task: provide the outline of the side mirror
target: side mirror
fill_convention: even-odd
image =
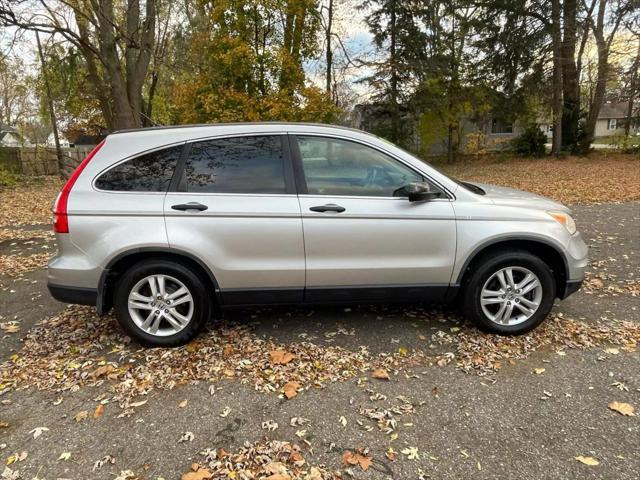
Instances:
[[[410,202],[416,202],[429,201],[440,197],[440,192],[430,190],[430,185],[425,182],[413,182],[394,191],[394,196],[407,197]]]

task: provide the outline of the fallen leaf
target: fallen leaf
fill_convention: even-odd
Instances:
[[[188,399],[184,399],[178,404],[179,408],[184,408],[186,407],[188,403]]]
[[[418,448],[414,447],[408,447],[400,451],[402,454],[406,455],[409,460],[419,460],[420,458]]]
[[[182,475],[181,480],[204,480],[212,478],[212,473],[208,469],[204,468],[198,468],[197,470],[186,473]]]
[[[634,408],[631,404],[614,401],[608,405],[608,408],[621,414],[625,416],[635,416]]]
[[[374,370],[373,369],[372,377],[378,379],[384,379],[389,380],[390,378],[388,373],[385,369],[379,368]]]
[[[274,431],[279,428],[278,427],[278,423],[272,420],[269,420],[262,422],[262,429],[268,430],[269,431]]]
[[[266,480],[291,480],[291,478],[288,474],[284,473],[276,473],[266,477]]]
[[[359,465],[362,470],[366,471],[371,466],[372,462],[372,458],[366,454],[362,449],[358,449],[352,452],[353,451],[348,450],[344,452],[342,457],[342,461],[344,465]]]
[[[544,368],[535,368],[534,371],[535,374],[538,375],[539,375],[545,372],[547,370]]]
[[[193,441],[194,437],[194,435],[192,432],[186,431],[188,432],[184,432],[182,436],[179,440],[178,443],[189,442]]]
[[[270,362],[276,365],[285,365],[295,359],[295,355],[289,352],[282,350],[277,350],[269,352]]]
[[[93,470],[94,471],[101,468],[106,464],[113,464],[115,463],[115,459],[112,455],[107,455],[98,460],[94,463],[92,471]]]
[[[599,465],[600,462],[594,458],[592,457],[578,456],[574,459],[586,465],[591,466],[595,466]]]
[[[49,431],[49,429],[45,427],[39,427],[35,428],[28,433],[33,434],[33,438],[36,439],[40,436],[41,436],[43,432]]]
[[[95,419],[99,419],[103,414],[105,409],[104,405],[101,404],[97,406],[94,412],[93,417]]]
[[[296,396],[297,396],[298,392],[297,391],[300,387],[299,383],[294,381],[290,381],[285,384],[283,388],[284,393],[287,398],[290,399]]]
[[[58,458],[58,460],[65,460],[65,461],[69,460],[71,456],[71,452],[62,452]]]
[[[224,418],[227,417],[232,410],[231,408],[227,406],[227,407],[224,408],[223,412],[220,413],[219,416]]]
[[[610,348],[603,349],[605,353],[613,355],[618,355],[619,353],[619,349],[614,347],[610,347]]]
[[[80,422],[84,420],[88,417],[88,412],[86,411],[80,411],[74,417],[76,422]]]
[[[95,380],[101,377],[102,376],[108,375],[116,370],[115,369],[112,365],[104,365],[99,367],[90,374],[91,378]]]

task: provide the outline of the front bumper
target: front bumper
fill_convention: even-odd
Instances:
[[[579,290],[583,282],[588,261],[588,247],[584,241],[581,234],[578,232],[572,235],[567,247],[566,257],[568,270],[565,285],[559,287],[557,295],[560,299],[564,299],[571,295]]]
[[[48,283],[47,286],[52,297],[59,301],[66,303],[96,306],[98,295],[97,289],[71,286],[65,286]]]

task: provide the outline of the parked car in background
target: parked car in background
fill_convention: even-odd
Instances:
[[[403,301],[454,302],[462,306],[466,316],[487,332],[517,334],[529,331],[543,321],[557,297],[562,299],[579,289],[587,262],[587,248],[566,206],[545,198],[513,189],[455,181],[388,142],[360,131],[324,125],[283,123],[258,123],[154,128],[112,133],[83,161],[56,200],[54,225],[59,251],[49,264],[48,285],[52,296],[65,302],[95,305],[100,314],[113,309],[124,331],[144,345],[171,346],[189,342],[220,309],[242,305],[356,303]]]

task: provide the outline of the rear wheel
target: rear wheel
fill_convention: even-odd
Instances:
[[[124,330],[141,344],[148,346],[175,346],[183,344],[195,337],[203,327],[209,315],[208,297],[205,287],[195,274],[182,264],[163,260],[150,260],[135,265],[125,273],[118,283],[115,294],[115,310],[117,319]]]
[[[554,277],[548,265],[538,257],[525,251],[505,251],[486,257],[477,263],[465,287],[464,295],[464,308],[466,315],[485,331],[503,334],[519,334],[527,332],[539,325],[546,317],[553,305],[556,289]]]

